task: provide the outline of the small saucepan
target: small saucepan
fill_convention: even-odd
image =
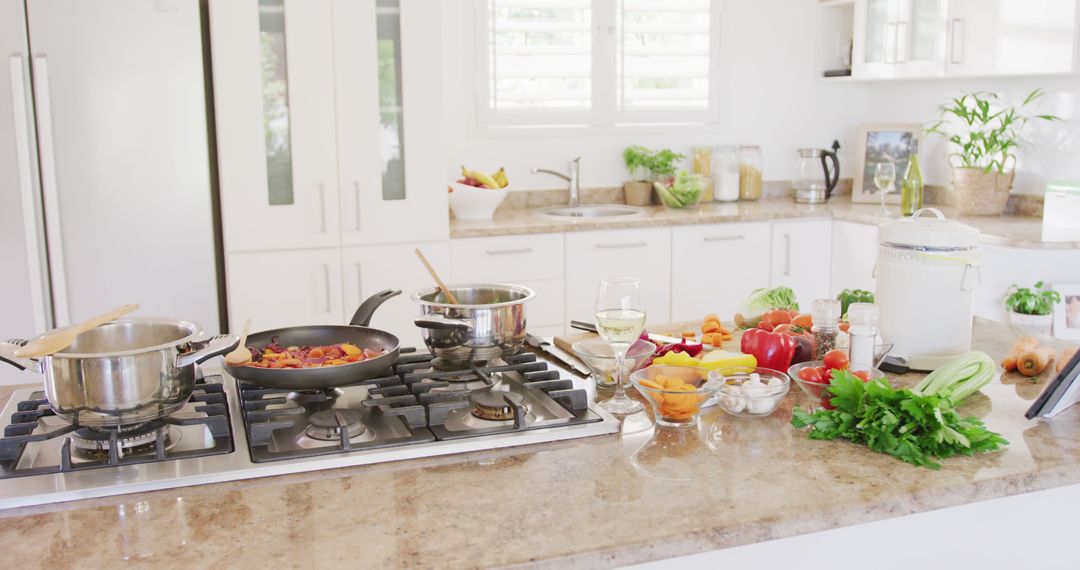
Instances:
[[[535,297],[535,293],[527,287],[507,284],[460,284],[447,287],[460,304],[451,304],[437,286],[413,294],[413,299],[420,304],[422,315],[413,322],[420,328],[425,344],[432,353],[452,363],[485,362],[519,351],[524,343],[526,332],[525,303]]]
[[[388,299],[401,294],[400,290],[385,290],[370,297],[361,304],[348,325],[315,325],[280,328],[251,334],[246,345],[259,349],[276,341],[283,346],[320,346],[348,343],[363,349],[381,350],[384,354],[357,362],[316,368],[260,368],[243,365],[227,367],[228,372],[236,378],[262,387],[298,391],[325,390],[383,376],[397,360],[399,353],[399,339],[390,333],[367,326],[376,309]]]

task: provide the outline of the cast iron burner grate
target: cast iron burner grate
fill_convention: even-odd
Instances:
[[[139,427],[138,434],[154,433],[152,437],[144,437],[145,443],[135,448],[124,448],[123,440],[130,435],[126,432],[110,429],[93,429],[93,437],[108,442],[106,450],[102,450],[99,457],[73,456],[73,439],[92,433],[90,428],[65,422],[56,417],[43,393],[39,391],[33,392],[30,399],[19,402],[0,440],[0,479],[51,473],[57,473],[214,455],[228,453],[234,449],[226,396],[219,376],[208,376],[196,384],[189,402],[181,411]],[[178,449],[169,444],[170,431],[180,426],[202,426],[208,433],[211,444],[194,449],[188,448]],[[33,446],[59,438],[64,438],[55,461],[29,461],[31,466],[23,467],[25,456]],[[179,440],[179,432],[172,435]]]
[[[308,456],[341,453],[572,425],[602,421],[602,417],[589,410],[586,390],[574,388],[571,379],[561,379],[559,370],[552,370],[533,353],[525,352],[505,357],[497,364],[449,371],[433,365],[434,355],[403,348],[396,364],[386,376],[342,387],[331,397],[291,393],[287,390],[262,388],[237,380],[249,449],[253,462],[267,462]],[[322,412],[341,409],[360,410],[366,436],[360,441],[352,430],[340,430],[338,440],[315,445],[303,438],[311,417]],[[462,424],[461,417],[473,417],[472,392],[493,386],[514,391],[514,395],[505,397],[506,406],[514,411],[513,418],[500,421],[473,420]]]

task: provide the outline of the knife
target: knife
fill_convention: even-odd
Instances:
[[[584,376],[591,375],[591,370],[575,356],[554,345],[550,340],[539,337],[531,333],[527,333],[525,340],[528,345],[544,352],[563,364],[570,367],[576,372]]]
[[[684,342],[683,338],[679,338],[652,333],[647,333],[648,339],[656,343],[665,344],[676,344]],[[571,323],[571,328],[588,332],[597,333],[596,327],[591,323],[582,321],[572,320]],[[691,341],[695,343],[698,341]]]

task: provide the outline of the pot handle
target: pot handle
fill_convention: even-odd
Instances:
[[[364,301],[355,312],[349,324],[355,326],[368,326],[373,315],[378,307],[391,298],[401,294],[402,290],[391,290],[387,289],[373,295]]]
[[[30,341],[23,339],[9,339],[4,341],[0,342],[0,360],[18,368],[22,370],[28,370],[34,372],[41,372],[41,361],[36,359],[15,356],[16,351],[26,345]]]
[[[205,340],[192,341],[176,348],[181,352],[176,358],[176,367],[181,368],[206,361],[210,358],[226,353],[238,345],[240,338],[236,335],[218,335]]]
[[[453,330],[470,331],[474,328],[470,323],[460,320],[447,317],[440,315],[427,315],[414,319],[414,324],[420,328],[440,330]]]

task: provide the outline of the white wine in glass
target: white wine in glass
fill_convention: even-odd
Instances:
[[[625,392],[624,362],[628,349],[639,337],[644,328],[646,317],[639,279],[627,277],[610,277],[602,280],[597,296],[595,317],[597,332],[611,347],[616,359],[615,378],[615,392],[613,397],[600,403],[601,407],[612,413],[624,415],[638,412],[644,409],[641,403],[628,397]]]
[[[886,202],[886,195],[894,189],[896,174],[896,169],[894,163],[890,161],[885,161],[875,164],[874,183],[878,190],[881,198],[881,207],[883,215],[888,216],[889,214]]]

